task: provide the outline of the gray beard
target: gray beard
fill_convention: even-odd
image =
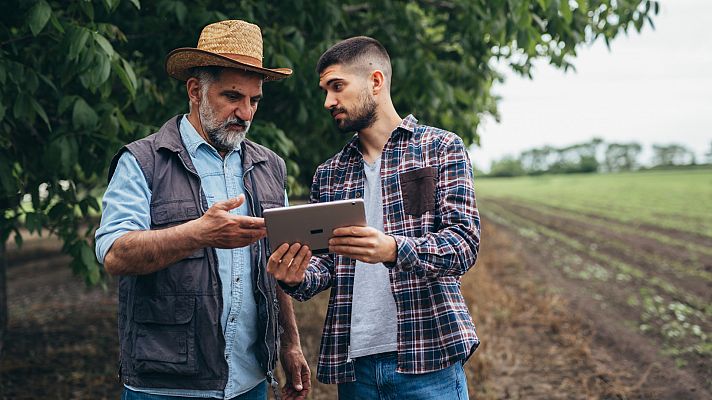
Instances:
[[[236,118],[231,118],[221,123],[217,121],[213,111],[206,101],[202,101],[199,107],[199,112],[202,126],[212,145],[217,150],[227,152],[239,148],[250,128],[250,122],[241,120]],[[233,126],[243,126],[244,130],[235,132],[227,129]]]

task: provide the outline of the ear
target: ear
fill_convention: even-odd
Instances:
[[[200,102],[201,98],[200,82],[197,78],[192,77],[187,80],[186,85],[187,93],[190,101],[192,105],[198,106]]]
[[[370,82],[372,86],[372,94],[377,95],[381,93],[386,87],[386,83],[384,73],[380,70],[376,70],[371,73]]]

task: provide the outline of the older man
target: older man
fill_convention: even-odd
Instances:
[[[265,271],[268,254],[262,210],[285,205],[286,163],[271,151],[245,138],[262,96],[262,81],[285,79],[293,72],[288,69],[270,69],[262,66],[262,36],[258,26],[232,19],[205,26],[197,47],[172,50],[166,60],[167,74],[185,82],[191,112],[171,118],[154,134],[124,146],[113,159],[109,185],[104,197],[102,223],[96,234],[96,254],[108,273],[120,276],[119,299],[120,378],[125,387],[122,399],[172,399],[176,398],[265,399],[267,383],[275,387],[274,371],[279,350],[288,381],[283,391],[290,398],[304,398],[309,390],[309,369],[301,350],[291,302]]]

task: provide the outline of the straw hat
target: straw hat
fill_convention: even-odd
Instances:
[[[197,48],[178,48],[169,53],[165,62],[165,67],[168,74],[177,79],[185,81],[190,77],[190,70],[195,67],[206,66],[215,66],[244,69],[264,75],[265,80],[277,80],[285,78],[292,74],[292,70],[287,68],[270,69],[262,66],[263,52],[263,43],[260,28],[256,25],[240,20],[227,20],[207,25],[201,32]]]

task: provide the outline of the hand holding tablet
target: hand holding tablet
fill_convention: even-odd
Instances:
[[[309,204],[289,207],[284,207],[269,209],[263,212],[271,252],[275,252],[283,243],[291,244],[298,243],[309,246],[313,254],[324,254],[329,252],[329,240],[332,236],[333,231],[338,228],[354,226],[365,227],[366,223],[364,200],[360,199],[351,199],[330,202]]]

